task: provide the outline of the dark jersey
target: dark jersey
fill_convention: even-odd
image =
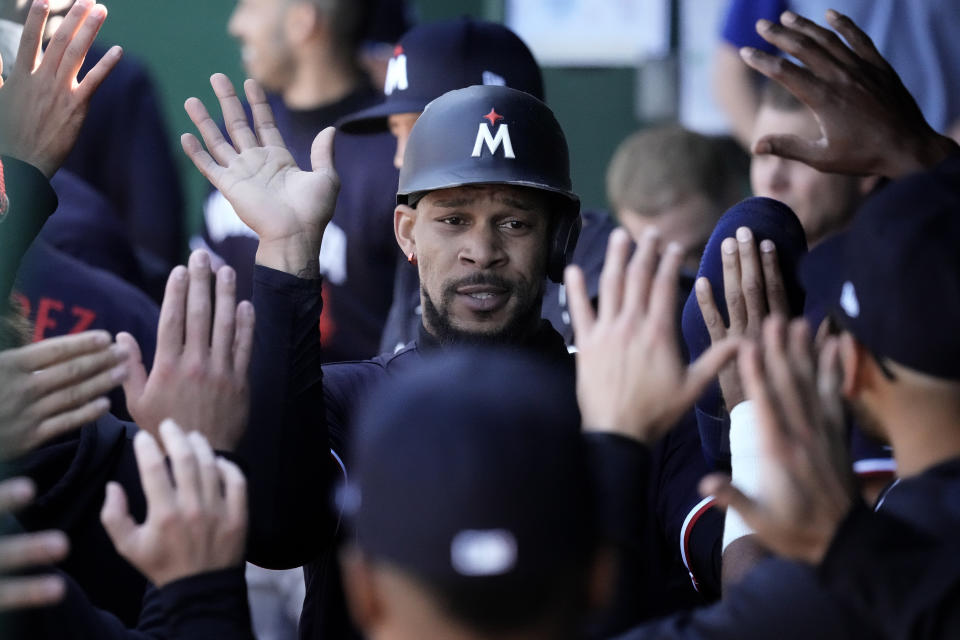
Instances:
[[[50,337],[77,333],[93,329],[103,329],[114,335],[122,330],[129,333],[138,341],[144,364],[149,371],[156,348],[156,334],[160,310],[148,296],[128,283],[111,274],[83,263],[51,247],[39,237],[24,256],[15,286],[14,295],[34,328],[33,340],[38,341]],[[123,419],[130,419],[121,389],[116,389],[110,396],[112,413]]]
[[[392,297],[393,280],[399,251],[393,232],[393,214],[398,174],[392,163],[395,141],[390,134],[352,135],[337,132],[334,145],[335,163],[341,182],[335,213],[325,231],[319,259],[321,272],[327,284],[324,290],[325,314],[321,321],[325,362],[372,357],[379,352],[379,341]],[[237,270],[238,298],[249,298],[252,290],[257,239],[254,233],[242,222],[222,195],[214,191],[205,204],[203,240],[214,253]],[[351,94],[335,104],[307,111],[295,111],[286,107],[278,95],[267,96],[279,129],[292,155],[301,168],[310,169],[310,148],[316,134],[342,117],[374,103],[380,95],[366,87]]]
[[[185,238],[183,230],[183,197],[178,173],[155,88],[146,68],[133,57],[125,54],[92,98],[89,111],[75,146],[63,167],[87,182],[106,197],[124,222],[128,241],[133,246],[147,278],[160,290],[171,268],[182,260]],[[107,51],[102,45],[94,44],[86,57],[79,75],[80,80]]]
[[[324,365],[321,380],[297,373],[309,367],[307,361],[287,371],[277,370],[267,383],[272,385],[297,384],[301,392],[323,397],[322,414],[314,424],[276,418],[268,430],[250,428],[237,454],[249,470],[251,492],[263,493],[259,503],[271,501],[274,541],[262,540],[265,554],[254,561],[276,569],[305,563],[307,588],[300,633],[302,638],[351,637],[356,635],[347,615],[335,552],[338,518],[326,495],[337,475],[349,472],[340,463],[349,456],[350,428],[355,410],[363,403],[363,396],[389,376],[401,375],[413,364],[440,347],[422,328],[416,341],[400,351],[368,360]],[[699,498],[691,497],[704,467],[692,421],[679,437],[657,448],[651,456],[650,471],[640,484],[658,494],[648,499],[645,494],[630,503],[631,512],[638,515],[643,540],[632,540],[633,558],[658,557],[655,563],[632,562],[634,588],[626,599],[635,607],[629,614],[641,617],[701,602],[680,559],[682,530],[691,531],[698,518],[688,517]],[[315,358],[314,329],[321,305],[320,282],[304,280],[263,267],[255,267],[255,305],[258,311],[258,325],[280,323],[288,329],[291,341],[274,343],[268,347]],[[574,386],[574,365],[562,337],[544,321],[539,331],[518,347],[550,360],[569,373],[571,394]],[[705,536],[704,551],[696,554],[712,574],[714,543],[719,540],[720,528],[715,525],[712,536]],[[692,434],[692,446],[683,439]],[[268,396],[258,389],[256,396]]]
[[[87,264],[109,272],[141,290],[148,291],[148,284],[128,235],[125,224],[111,203],[91,186],[74,174],[62,169],[49,181],[58,197],[59,203],[54,215],[49,218],[41,230],[41,237],[57,249]]]

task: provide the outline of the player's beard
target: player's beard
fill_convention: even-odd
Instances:
[[[436,305],[425,288],[421,287],[423,303],[424,324],[431,328],[431,333],[443,345],[499,345],[519,343],[535,332],[539,324],[545,287],[543,277],[533,282],[523,279],[513,282],[492,274],[477,273],[469,277],[445,283],[442,290],[440,307]],[[516,300],[516,310],[503,326],[490,331],[468,331],[455,326],[450,312],[450,308],[459,288],[467,285],[492,285],[510,292]]]

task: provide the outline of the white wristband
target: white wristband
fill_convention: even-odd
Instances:
[[[743,401],[735,406],[730,412],[730,442],[732,483],[747,496],[754,497],[758,494],[760,485],[760,454],[754,407],[751,401]],[[738,538],[754,533],[734,509],[728,508],[726,513],[722,546],[724,551],[729,544]]]

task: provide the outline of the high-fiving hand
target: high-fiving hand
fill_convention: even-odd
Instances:
[[[767,135],[755,142],[754,153],[769,153],[801,161],[821,171],[859,175],[876,175],[894,178],[931,166],[958,148],[956,143],[932,129],[894,69],[880,54],[869,37],[848,17],[831,10],[825,15],[835,33],[789,11],[782,13],[780,25],[763,19],[757,22],[757,32],[764,39],[802,62],[803,66],[753,48],[742,48],[741,55],[747,65],[783,86],[813,111],[819,124],[821,137],[815,141],[793,135]]]
[[[739,365],[748,400],[753,401],[760,437],[761,463],[757,497],[748,497],[731,484],[725,475],[710,475],[701,483],[701,493],[715,497],[720,505],[734,508],[767,547],[786,557],[816,564],[822,559],[840,523],[850,510],[855,498],[855,485],[845,445],[843,411],[839,393],[838,338],[827,338],[818,356],[813,353],[808,325],[801,318],[787,326],[783,317],[773,316],[764,323],[762,345],[751,342],[744,343],[739,353]]]
[[[247,526],[246,481],[241,471],[232,463],[216,456],[204,437],[194,431],[186,436],[176,423],[167,419],[160,427],[160,435],[170,460],[170,472],[159,446],[152,436],[141,430],[134,439],[134,447],[147,506],[147,516],[143,525],[136,524],[129,512],[125,492],[119,484],[112,482],[107,485],[107,494],[101,513],[101,521],[119,553],[158,587],[187,576],[240,565],[243,561]]]
[[[121,58],[122,50],[115,46],[87,73],[82,82],[77,83],[77,76],[86,55],[107,15],[106,7],[89,0],[78,0],[70,10],[55,33],[38,64],[44,28],[50,5],[42,0],[35,0],[28,15],[21,38],[15,66],[6,83],[0,82],[0,155],[7,155],[35,166],[49,178],[56,172],[74,145],[87,112],[92,95]]]
[[[211,76],[211,84],[219,100],[227,130],[233,144],[227,141],[201,101],[192,97],[185,102],[185,109],[203,138],[206,150],[192,133],[181,136],[183,149],[198,169],[228,200],[238,215],[261,238],[256,263],[303,277],[317,277],[319,268],[317,259],[324,229],[333,215],[340,181],[333,164],[334,129],[330,127],[320,132],[314,140],[311,151],[312,172],[301,170],[285,146],[262,88],[252,79],[243,84],[252,111],[254,130],[250,128],[244,109],[229,79],[223,73]]]
[[[618,229],[611,234],[599,286],[599,310],[595,315],[589,300],[582,272],[577,266],[568,267],[565,278],[577,349],[577,393],[585,430],[616,433],[649,444],[664,435],[693,404],[724,363],[735,354],[737,345],[734,339],[716,342],[689,367],[682,357],[678,342],[677,295],[682,249],[674,243],[670,244],[660,259],[658,236],[652,231],[644,235],[629,262],[630,240],[626,231]]]
[[[12,459],[63,433],[80,427],[106,413],[110,406],[105,394],[122,383],[129,372],[124,362],[128,354],[126,348],[112,343],[109,334],[103,331],[90,332],[53,338],[19,348],[0,351],[0,460]]]
[[[128,410],[140,428],[156,435],[161,421],[168,418],[190,425],[205,436],[217,450],[231,451],[244,433],[249,411],[249,388],[248,373],[253,343],[254,311],[251,302],[235,303],[235,271],[230,267],[222,267],[216,274],[214,301],[211,306],[211,274],[210,259],[206,252],[199,250],[190,255],[187,269],[180,265],[171,272],[161,307],[153,367],[148,377],[136,340],[128,333],[119,333],[116,341],[129,351],[130,375],[124,386]]]
[[[725,238],[721,245],[724,297],[730,324],[727,328],[717,306],[709,279],[701,276],[695,284],[696,298],[712,343],[718,343],[730,336],[759,340],[764,319],[770,314],[790,315],[790,309],[774,243],[768,239],[761,242],[759,257],[753,233],[748,227],[739,227],[736,232],[736,238]],[[728,412],[745,398],[735,358],[720,371],[718,383]]]

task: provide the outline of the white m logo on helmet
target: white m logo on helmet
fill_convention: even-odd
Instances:
[[[505,158],[514,159],[515,155],[513,150],[508,127],[506,123],[500,125],[495,135],[491,131],[491,126],[504,117],[496,113],[494,109],[491,109],[490,113],[482,117],[489,120],[490,124],[484,122],[479,125],[474,147],[471,157],[480,157],[483,145],[485,144],[491,155],[495,155],[497,149],[502,145]]]
[[[407,59],[401,47],[397,47],[395,51],[395,56],[389,60],[385,79],[384,90],[384,94],[388,96],[392,94],[394,90],[405,90],[408,88],[407,65]]]

